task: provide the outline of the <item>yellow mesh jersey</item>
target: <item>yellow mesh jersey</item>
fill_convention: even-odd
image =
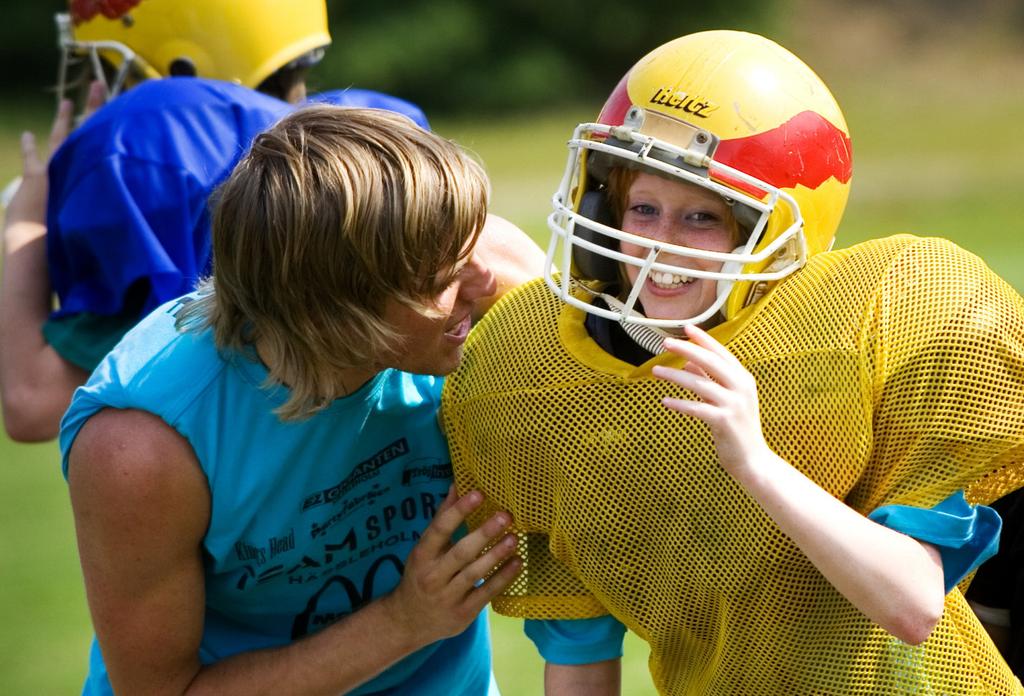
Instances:
[[[651,377],[653,364],[681,362],[667,353],[637,368],[604,353],[585,332],[583,313],[559,302],[540,281],[504,298],[470,335],[462,367],[447,380],[442,413],[460,491],[479,486],[490,498],[474,524],[501,507],[513,513],[525,571],[493,607],[502,614],[533,618],[582,618],[611,613],[650,644],[652,678],[664,694],[936,694],[1007,694],[1023,692],[956,588],[948,595],[942,620],[925,644],[909,647],[869,621],[835,590],[718,463],[707,427],[660,406],[663,395],[687,395],[679,387]],[[973,502],[987,503],[1024,483],[1024,300],[975,257],[944,240],[899,236],[817,256],[758,304],[713,331],[757,378],[764,435],[773,450],[863,515],[886,503],[931,507],[962,488]]]

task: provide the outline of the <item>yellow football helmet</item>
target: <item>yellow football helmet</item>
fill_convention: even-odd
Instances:
[[[114,96],[123,88],[138,80],[177,75],[192,75],[238,83],[254,88],[274,72],[294,61],[311,64],[319,58],[330,41],[325,0],[107,0],[70,0],[68,14],[57,14],[59,40],[62,51],[59,92],[63,93],[69,64],[88,59],[96,76],[102,77],[101,57],[118,70],[108,84],[108,96]]]
[[[548,222],[552,232],[546,276],[548,284],[566,303],[619,322],[667,328],[705,322],[719,312],[727,319],[759,299],[777,281],[802,267],[809,256],[830,248],[848,197],[852,171],[851,141],[845,119],[827,87],[811,69],[786,49],[761,36],[737,31],[708,31],[680,37],[647,54],[625,75],[609,97],[595,123],[580,124],[569,142],[569,158]],[[748,238],[730,254],[656,242],[618,229],[604,197],[605,176],[615,167],[639,169],[706,187],[727,199]],[[716,279],[719,287],[715,303],[698,316],[663,319],[644,318],[635,307],[639,287],[652,271]],[[621,263],[630,263],[640,268],[631,296],[604,309],[572,296],[569,279],[616,281]],[[723,261],[720,272],[695,271],[659,261],[660,254]],[[641,260],[618,252],[622,239],[649,250]]]

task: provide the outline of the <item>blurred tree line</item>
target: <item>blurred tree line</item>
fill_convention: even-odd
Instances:
[[[675,36],[704,28],[727,27],[757,30],[772,0],[712,1],[685,6],[668,0],[638,0],[628,3],[599,0],[495,0],[391,0],[387,2],[354,2],[350,0],[327,0],[333,43],[310,79],[314,90],[354,86],[380,90],[410,99],[431,113],[470,113],[528,109],[560,102],[586,100],[605,94],[632,63],[651,48]],[[45,96],[54,84],[58,56],[53,15],[67,6],[63,0],[0,0],[0,59],[6,67],[3,88],[8,94]]]
[[[657,45],[675,36],[707,28],[731,28],[763,32],[785,42],[787,28],[809,0],[713,0],[689,3],[666,0],[634,0],[628,3],[603,0],[390,0],[385,2],[327,0],[334,43],[310,79],[314,90],[357,86],[392,93],[420,104],[429,113],[486,113],[547,107],[562,102],[593,102],[602,98],[635,60]],[[58,58],[53,14],[66,7],[66,0],[0,0],[0,59],[5,67],[4,100],[16,96],[43,98],[53,86]],[[863,6],[879,8],[894,22],[905,28],[908,42],[931,25],[956,26],[968,31],[972,23],[997,23],[1017,36],[1024,30],[1024,3],[1016,0],[865,0]],[[839,12],[847,11],[841,3],[834,3]],[[198,4],[204,0],[178,0]]]
[[[482,112],[525,109],[569,101],[589,101],[608,93],[613,85],[639,57],[666,40],[700,29],[724,27],[758,30],[772,4],[771,0],[737,0],[682,4],[676,0],[634,0],[628,3],[603,0],[498,0],[395,0],[379,3],[328,1],[334,40],[319,74],[329,86],[365,86],[408,98],[432,112]]]

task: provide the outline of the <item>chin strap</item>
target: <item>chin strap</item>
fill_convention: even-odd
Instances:
[[[663,344],[665,338],[674,336],[663,329],[647,325],[621,321],[620,325],[628,336],[639,346],[653,355],[657,355],[665,351]],[[597,294],[610,308],[625,314],[626,306],[617,298],[605,293]],[[635,314],[643,315],[634,310]]]

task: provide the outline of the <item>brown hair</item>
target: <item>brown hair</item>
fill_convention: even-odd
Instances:
[[[434,300],[453,279],[456,265],[470,252],[487,216],[488,182],[482,168],[453,143],[424,130],[402,116],[387,111],[318,105],[297,110],[261,135],[215,195],[212,224],[214,273],[197,300],[187,305],[177,320],[186,331],[212,327],[218,347],[249,351],[257,341],[276,357],[269,379],[290,386],[290,399],[277,411],[284,420],[306,417],[337,395],[341,370],[374,367],[392,348],[396,335],[381,317],[389,298],[429,314]]]
[[[609,171],[606,181],[606,198],[615,226],[621,227],[630,188],[640,172],[636,168],[614,167]]]

